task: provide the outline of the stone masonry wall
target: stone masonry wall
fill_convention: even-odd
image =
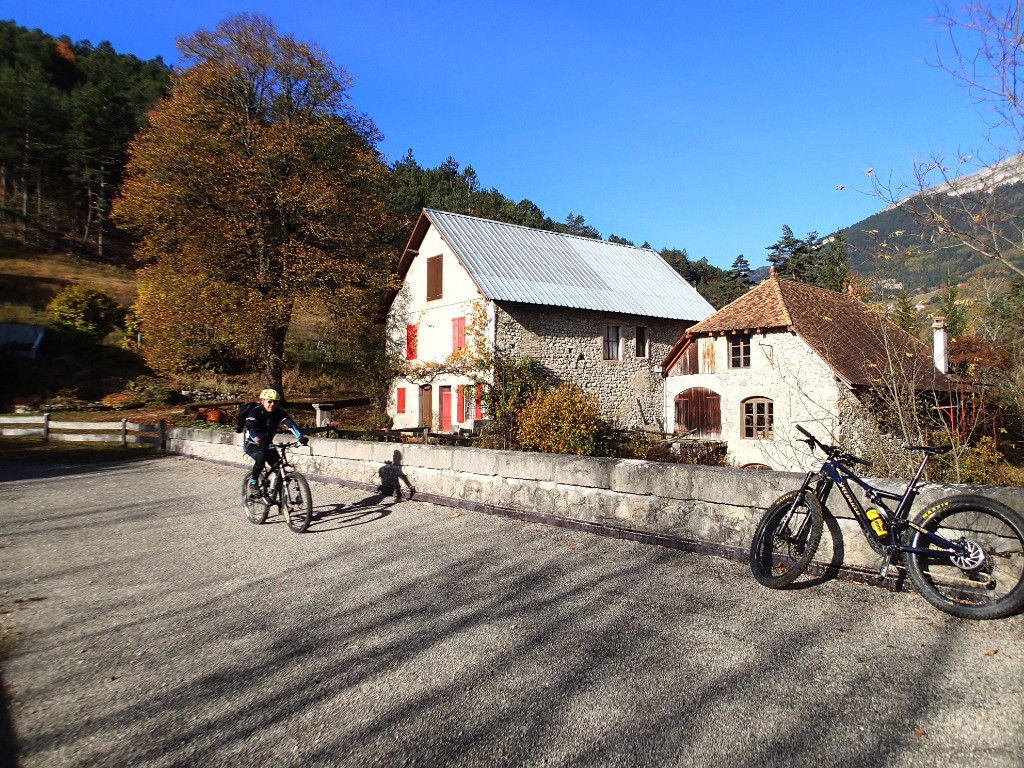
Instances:
[[[554,455],[415,444],[381,443],[313,438],[308,453],[294,452],[295,465],[312,478],[374,491],[384,478],[402,475],[427,501],[484,510],[543,514],[555,518],[669,536],[710,545],[710,550],[738,559],[745,558],[755,526],[766,508],[780,495],[799,486],[801,474],[601,458]],[[836,492],[830,502],[832,514],[816,558],[822,564],[854,569],[876,569],[878,562]],[[168,452],[247,467],[252,464],[242,452],[240,436],[228,432],[183,428],[168,429]],[[979,492],[974,487],[930,485],[919,497],[916,510],[950,493]],[[1024,489],[1017,488],[979,489],[1019,511],[1024,511]],[[887,479],[874,482],[882,488],[901,493],[905,484]]]
[[[550,373],[555,383],[571,383],[598,397],[604,417],[623,427],[637,427],[669,432],[672,426],[664,424],[663,383],[660,373],[654,371],[671,347],[692,323],[644,317],[531,305],[503,303],[496,310],[496,349],[519,357],[528,356],[537,358]],[[621,360],[603,360],[603,332],[606,325],[620,326]],[[636,326],[647,327],[649,350],[647,357],[636,357]]]

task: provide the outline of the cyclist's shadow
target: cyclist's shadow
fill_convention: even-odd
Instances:
[[[339,504],[328,510],[314,513],[313,520],[317,522],[327,521],[336,523],[329,527],[317,527],[318,531],[334,530],[369,523],[382,519],[390,514],[389,508],[403,499],[402,484],[406,485],[407,497],[411,499],[415,490],[402,469],[401,461],[402,457],[400,450],[394,450],[392,461],[387,461],[378,471],[380,483],[375,494],[348,505]],[[390,499],[390,504],[384,504]]]
[[[387,517],[390,513],[389,505],[382,504],[387,496],[380,494],[374,494],[351,504],[339,503],[327,509],[314,511],[313,522],[317,526],[308,528],[308,532],[320,532],[340,529],[370,523]],[[326,526],[320,524],[327,522]]]

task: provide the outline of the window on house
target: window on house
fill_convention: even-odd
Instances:
[[[466,346],[466,333],[465,331],[466,319],[465,316],[452,318],[453,351],[464,349]]]
[[[427,274],[426,297],[428,301],[442,298],[443,262],[443,257],[439,255],[427,258]]]
[[[722,431],[721,420],[720,395],[708,389],[697,387],[685,390],[675,397],[675,431],[690,438],[719,439]]]
[[[603,360],[621,360],[620,345],[620,326],[605,326],[603,337]]]
[[[649,356],[649,346],[648,331],[647,327],[641,326],[636,326],[636,356],[639,358],[645,358]]]
[[[396,389],[396,412],[399,414],[404,414],[406,409],[406,390],[403,386]]]
[[[407,325],[406,332],[406,360],[413,360],[417,358],[417,345],[418,325]]]
[[[773,401],[766,398],[750,398],[742,402],[742,437],[750,439],[773,439],[774,435],[773,426]]]
[[[746,368],[750,367],[751,353],[751,339],[749,335],[735,335],[729,337],[729,350],[730,368]]]

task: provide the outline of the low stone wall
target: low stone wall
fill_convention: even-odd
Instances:
[[[426,445],[312,438],[309,449],[300,449],[291,454],[297,467],[311,478],[375,492],[382,485],[414,486],[417,498],[436,503],[513,516],[746,560],[754,528],[767,507],[784,492],[798,488],[803,476],[799,474],[624,460]],[[872,581],[878,560],[836,492],[818,556],[817,572],[840,569],[846,576]],[[241,449],[240,434],[198,429],[178,428],[168,430],[168,452],[242,466],[252,465]],[[951,493],[982,492],[1024,512],[1024,489],[929,485],[919,497],[915,510]],[[906,483],[878,479],[876,486],[901,493]]]

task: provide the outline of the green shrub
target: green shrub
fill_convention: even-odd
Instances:
[[[516,435],[524,449],[550,453],[581,455],[594,455],[598,445],[598,436],[601,428],[600,407],[596,398],[573,385],[562,385],[556,388],[539,390],[527,399],[518,416]]]
[[[543,367],[536,359],[528,357],[513,359],[500,355],[494,359],[494,382],[484,386],[483,397],[488,417],[491,421],[487,437],[489,447],[500,448],[514,448],[519,419],[528,401],[545,388]]]
[[[74,285],[64,289],[47,306],[53,318],[54,325],[59,328],[77,332],[97,341],[101,339],[122,321],[124,312],[120,305],[113,299],[101,291],[81,285]]]

